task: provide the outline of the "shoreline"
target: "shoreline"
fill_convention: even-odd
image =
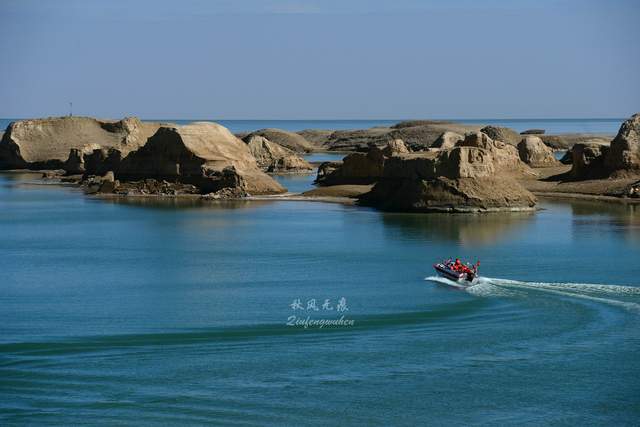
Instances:
[[[236,201],[279,201],[336,203],[351,206],[368,207],[363,205],[359,205],[357,197],[352,197],[336,195],[304,195],[305,192],[268,195],[251,195],[244,197],[212,198],[202,194],[178,194],[174,195],[160,194],[128,194],[102,193],[88,194],[83,192],[83,196],[95,199],[112,200],[116,199],[127,200],[155,199],[169,200]],[[546,199],[583,200],[598,202],[613,202],[628,205],[640,204],[640,198],[621,197],[583,193],[574,193],[562,191],[540,191],[530,190],[535,196]],[[82,190],[82,184],[74,182],[66,182],[56,178],[48,178],[44,176],[49,170],[38,171],[25,169],[0,170],[0,174],[17,175],[37,175],[33,182],[28,183],[34,185],[53,185]],[[455,207],[449,208],[438,208],[426,209],[424,213],[479,213],[536,211],[541,209],[536,207],[528,208],[492,208],[486,209]],[[316,191],[321,193],[332,186],[312,188],[306,191]]]

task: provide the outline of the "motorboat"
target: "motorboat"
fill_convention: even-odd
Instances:
[[[455,260],[449,259],[433,265],[433,266],[437,273],[441,276],[465,285],[469,285],[477,283],[478,279],[478,272],[479,262],[473,265],[469,263],[463,263],[458,259]]]

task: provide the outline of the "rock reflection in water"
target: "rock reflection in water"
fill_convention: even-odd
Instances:
[[[640,204],[605,203],[596,201],[571,201],[570,205],[573,216],[572,226],[574,229],[574,236],[586,232],[587,227],[591,230],[596,229],[599,225],[623,234],[625,238],[636,243],[640,243]]]
[[[110,197],[98,198],[101,202],[126,205],[136,207],[155,209],[232,209],[254,209],[272,202],[268,201],[242,200],[212,200],[204,199],[199,196],[188,197],[174,197],[140,196],[124,197]]]
[[[386,225],[398,230],[411,239],[442,240],[453,241],[463,245],[485,245],[492,244],[505,238],[526,225],[534,218],[535,212],[515,212],[509,213],[457,214],[396,214],[392,213],[384,214],[383,220]]]

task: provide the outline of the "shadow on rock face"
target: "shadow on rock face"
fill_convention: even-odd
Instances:
[[[417,214],[385,213],[382,218],[385,225],[401,232],[409,239],[423,239],[427,241],[446,241],[455,242],[463,245],[489,245],[506,238],[518,230],[528,225],[534,217],[534,212],[514,212],[509,213],[457,214],[436,214],[425,215]]]

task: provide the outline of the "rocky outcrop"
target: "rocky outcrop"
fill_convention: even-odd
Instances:
[[[118,179],[132,181],[149,178],[193,184],[199,188],[202,193],[216,192],[224,188],[238,188],[250,194],[272,194],[286,192],[284,188],[258,168],[255,158],[251,154],[246,144],[237,138],[222,126],[209,122],[200,122],[182,126],[162,127],[139,149],[130,153],[123,159],[115,172]]]
[[[365,152],[372,144],[382,148],[395,139],[401,139],[408,148],[414,151],[426,150],[446,131],[462,134],[466,132],[479,130],[480,126],[463,124],[445,121],[429,120],[412,120],[399,123],[390,127],[373,127],[368,129],[352,130],[339,130],[327,135],[325,131],[304,131],[300,133],[314,141],[317,141],[316,145],[321,144],[318,148],[339,151],[358,151]]]
[[[547,167],[555,165],[558,163],[555,157],[552,149],[545,145],[539,137],[535,136],[527,136],[520,141],[517,146],[520,158],[522,161],[532,167]]]
[[[323,185],[352,184],[369,184],[375,182],[382,176],[384,165],[386,160],[396,154],[408,153],[410,151],[401,140],[393,140],[382,149],[375,145],[371,145],[366,153],[353,153],[346,156],[343,160],[341,164],[327,162],[322,164],[319,168],[316,183]]]
[[[545,134],[539,136],[545,144],[555,150],[567,150],[579,143],[593,143],[609,145],[612,137],[590,134],[577,134],[550,135]]]
[[[488,176],[495,172],[518,175],[527,173],[530,169],[520,160],[517,148],[499,141],[494,141],[482,132],[468,132],[462,140],[458,140],[453,148],[414,153],[409,153],[405,145],[398,141],[389,144],[382,150],[373,144],[366,153],[353,153],[345,157],[342,164],[333,164],[330,171],[328,166],[322,165],[319,169],[317,183],[321,185],[356,184],[367,184],[376,182],[383,177],[383,171],[395,170],[404,167],[404,172],[399,170],[393,173],[394,176],[433,178],[441,175],[454,178],[465,177]]]
[[[432,145],[432,148],[447,149],[455,147],[457,143],[464,140],[464,136],[454,132],[446,131],[441,134]]]
[[[334,164],[331,171],[319,171],[318,182],[324,185],[367,184],[375,183],[373,189],[359,198],[361,203],[389,210],[410,211],[451,211],[468,212],[502,210],[520,210],[531,209],[535,204],[535,198],[516,181],[515,177],[528,171],[528,167],[521,162],[516,148],[502,142],[493,140],[481,132],[466,133],[464,140],[459,140],[452,148],[411,153],[403,149],[399,143],[391,144],[382,150],[372,145],[367,153],[354,153],[346,157],[341,165]]]
[[[497,171],[504,173],[508,173],[519,174],[526,173],[530,170],[520,159],[519,153],[517,148],[499,140],[494,140],[483,132],[470,132],[465,135],[464,140],[456,145],[461,146],[481,148],[490,153],[494,165]]]
[[[491,138],[491,139],[504,142],[514,146],[518,144],[522,138],[517,132],[510,128],[506,127],[494,126],[491,125],[483,127],[483,128],[479,130]]]
[[[570,172],[573,178],[582,179],[604,177],[607,173],[604,163],[604,159],[606,152],[610,149],[607,146],[598,144],[575,144],[571,150],[572,159],[571,160],[572,168]]]
[[[429,180],[388,180],[382,181],[375,185],[372,191],[360,197],[361,204],[374,206],[384,210],[414,212],[481,212],[504,211],[521,211],[534,209],[536,201],[535,196],[525,189],[516,180],[496,177],[451,179],[444,176]]]
[[[618,133],[611,143],[610,148],[604,159],[605,167],[612,172],[622,170],[640,171],[640,113],[634,115],[623,123],[620,128]]]
[[[382,152],[387,158],[395,154],[401,154],[408,153],[411,151],[405,144],[401,139],[395,139],[391,141],[383,148]]]
[[[420,121],[414,121],[402,122],[392,127],[390,134],[392,138],[402,139],[408,147],[415,151],[420,151],[434,146],[444,132],[451,132],[461,134],[472,131],[477,131],[480,126],[468,125],[443,121]]]
[[[320,148],[326,145],[326,143],[330,137],[334,132],[333,130],[317,129],[307,129],[302,131],[296,132],[315,147],[319,147]]]
[[[312,152],[315,148],[312,144],[299,134],[279,129],[267,128],[269,129],[263,129],[250,133],[242,138],[246,140],[253,136],[261,136],[274,143],[298,153]]]
[[[314,169],[310,164],[291,150],[280,146],[259,135],[246,136],[244,140],[253,156],[256,160],[258,167],[268,172],[309,172]]]
[[[571,174],[575,179],[600,178],[608,176],[616,177],[627,176],[634,176],[640,174],[640,114],[635,114],[621,125],[618,133],[609,146],[595,143],[575,144],[572,149],[572,167]]]
[[[385,127],[375,127],[370,129],[350,130],[338,130],[333,132],[323,143],[322,149],[340,151],[366,151],[368,147],[374,145],[379,146],[383,146],[391,140],[390,129]]]
[[[485,135],[484,147],[469,144],[476,139],[472,135],[466,145],[459,145],[451,149],[438,152],[429,152],[394,155],[385,161],[382,179],[378,179],[372,190],[359,198],[363,204],[375,206],[387,210],[426,212],[433,211],[472,212],[506,210],[530,210],[535,204],[535,197],[515,180],[510,162],[499,161],[505,156],[494,151],[503,150]]]
[[[152,134],[162,125],[158,123],[145,123],[136,118],[128,118],[118,121],[99,120],[87,117],[60,117],[54,118],[16,121],[9,125],[0,143],[0,168],[28,168],[33,169],[56,168],[64,168],[66,161],[70,161],[68,167],[77,171],[82,169],[80,152],[86,153],[98,148],[116,148],[125,155],[143,145]],[[70,158],[71,150],[75,150]]]
[[[386,157],[381,149],[374,145],[365,153],[354,153],[347,155],[339,166],[330,171],[327,170],[327,165],[323,164],[319,169],[316,183],[320,185],[353,184],[367,184],[372,183],[379,179],[382,175],[383,168]]]

